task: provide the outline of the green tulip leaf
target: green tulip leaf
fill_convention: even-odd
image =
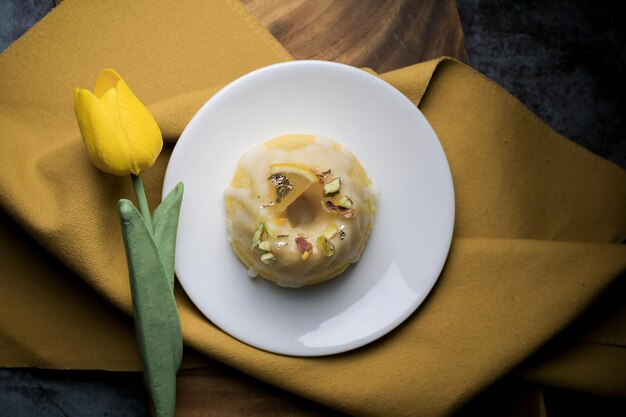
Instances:
[[[174,269],[177,229],[184,188],[183,183],[179,182],[168,194],[166,197],[155,210],[153,216],[153,236],[159,250],[160,255],[167,274],[171,289],[174,290]]]
[[[121,220],[129,272],[133,305],[133,310],[137,339],[144,369],[145,379],[158,417],[173,417],[175,412],[176,384],[176,375],[182,356],[182,335],[177,308],[168,272],[159,252],[159,248],[138,211],[129,200],[122,199],[118,204],[118,210]],[[163,226],[163,234],[167,234],[166,230],[171,230],[170,226]]]

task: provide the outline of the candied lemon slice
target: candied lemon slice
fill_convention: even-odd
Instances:
[[[318,178],[312,170],[305,166],[294,163],[279,163],[270,165],[269,169],[270,173],[267,180],[270,186],[270,191],[273,204],[271,209],[275,215],[279,215],[313,184],[318,182]]]

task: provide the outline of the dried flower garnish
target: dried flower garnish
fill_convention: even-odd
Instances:
[[[337,224],[331,223],[324,232],[323,235],[325,238],[330,239],[334,237],[338,232],[339,230],[336,225]]]
[[[338,193],[341,187],[341,181],[340,177],[336,177],[329,182],[325,184],[324,183],[323,189],[325,197],[326,196],[330,196]]]
[[[316,241],[316,245],[317,247],[324,256],[329,257],[335,254],[335,248],[332,242],[331,242],[324,236],[319,236]]]
[[[345,229],[345,225],[343,225],[339,228],[339,232],[340,240],[344,240],[345,236],[346,238],[346,233],[344,229]]]
[[[265,232],[266,231],[264,222],[259,222],[254,234],[252,238],[252,250],[256,249],[259,245]]]
[[[295,237],[295,242],[298,250],[301,255],[302,260],[304,260],[308,259],[313,249],[313,247],[311,243],[307,240],[307,236],[305,235],[299,235]]]
[[[260,260],[265,264],[271,264],[275,262],[276,260],[276,256],[270,252],[262,254],[260,258]]]
[[[294,187],[287,178],[284,173],[276,173],[271,175],[268,179],[270,181],[276,192],[276,197],[275,202],[278,203],[290,192],[294,189]]]
[[[348,209],[352,208],[353,204],[353,202],[348,196],[344,195],[339,202],[338,206]]]
[[[331,201],[321,201],[322,205],[325,211],[335,213],[342,217],[347,218],[355,217],[356,211],[354,207],[348,209],[335,204]]]
[[[267,241],[261,241],[263,242],[259,243],[258,248],[266,252],[268,252],[271,250],[271,246],[270,242],[266,240]]]

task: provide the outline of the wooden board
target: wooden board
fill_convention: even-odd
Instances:
[[[444,55],[449,55],[467,63],[467,57],[461,25],[454,0],[242,0],[243,5],[262,22],[296,59],[319,59],[339,62],[361,67],[369,67],[380,73]],[[180,371],[178,379],[177,416],[191,417],[210,416],[248,416],[263,417],[278,416],[305,417],[338,416],[342,414],[285,392],[253,379],[213,361],[207,360],[207,368]]]
[[[454,0],[342,0],[242,0],[243,4],[248,8],[296,59],[319,59],[339,62],[361,67],[370,67],[379,73],[445,55],[451,56],[467,63],[467,58],[462,29]]]
[[[343,414],[306,400],[263,383],[228,368],[223,365],[215,363],[211,366],[203,368],[180,371],[177,380],[177,409],[176,416],[193,417],[272,417],[279,416],[302,417],[339,417]]]

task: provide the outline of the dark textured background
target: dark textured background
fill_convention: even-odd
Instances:
[[[566,0],[535,1],[495,0],[456,0],[463,26],[466,44],[471,65],[499,83],[554,129],[592,151],[626,168],[626,91],[624,78],[626,59],[625,9],[622,1]]]
[[[625,94],[626,33],[624,29],[625,13],[619,1],[568,0],[536,1],[496,0],[456,0],[464,30],[470,64],[504,87],[555,130],[592,151],[626,168],[626,101]],[[141,374],[127,373],[0,369],[0,416],[149,416]],[[0,0],[0,52],[54,7],[54,0]],[[561,415],[585,411],[555,407],[551,411]]]

